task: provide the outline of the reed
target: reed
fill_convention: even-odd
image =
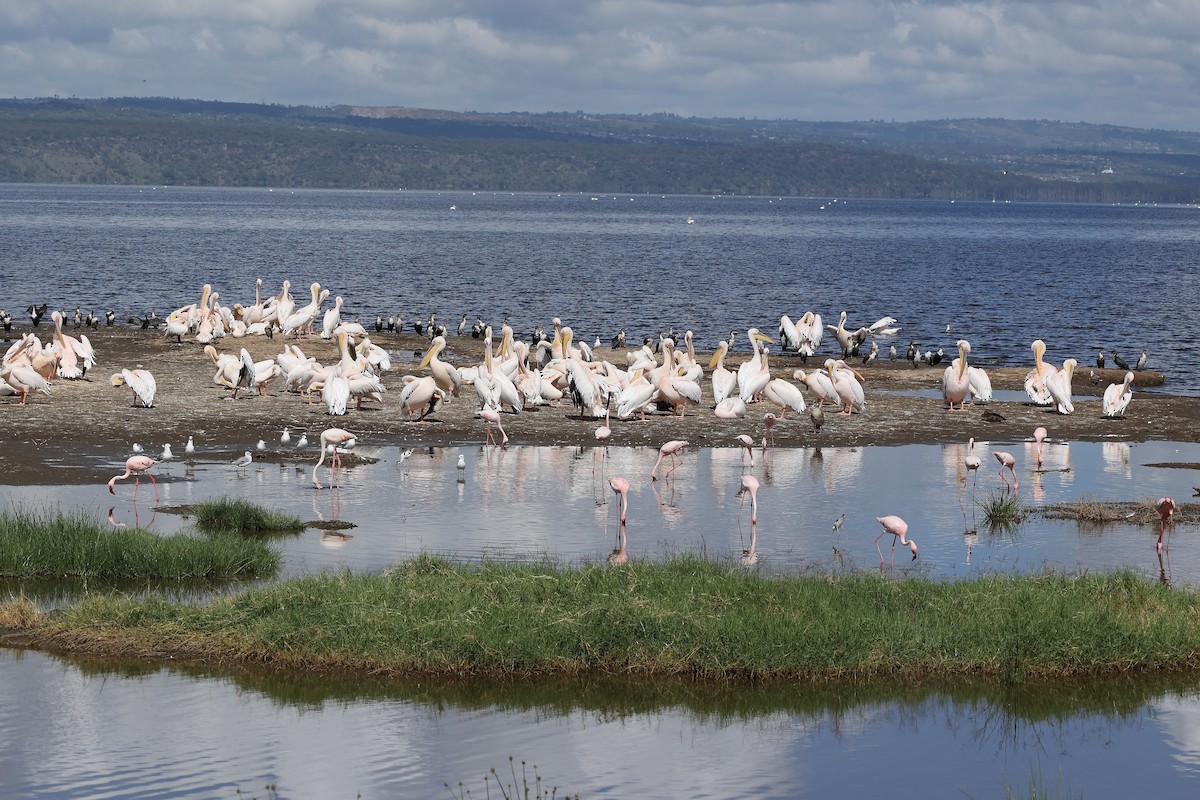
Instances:
[[[298,533],[304,530],[304,524],[298,517],[267,509],[239,498],[222,497],[195,504],[192,509],[198,527],[206,531],[226,531],[244,534],[282,533]]]
[[[160,536],[138,529],[116,529],[83,512],[17,510],[0,511],[0,577],[79,577],[121,579],[242,579],[272,574],[277,567],[280,554],[263,543],[229,534],[202,537],[183,534]]]
[[[774,578],[690,557],[611,568],[598,565],[567,569],[549,565],[458,564],[423,555],[379,575],[330,574],[297,578],[197,606],[173,604],[159,598],[90,597],[37,623],[40,637],[53,647],[115,650],[206,662],[267,664],[275,668],[400,675],[413,674],[517,676],[603,674],[681,676],[690,678],[811,680],[889,678],[908,681],[973,675],[1012,683],[1034,678],[1200,668],[1200,596],[1124,572],[1102,575],[983,576],[966,581],[894,580],[867,573]]]

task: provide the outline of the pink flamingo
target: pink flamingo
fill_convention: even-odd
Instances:
[[[1015,459],[1013,455],[1005,451],[994,451],[993,454],[1001,466],[998,473],[1004,482],[1006,487],[1006,492],[1011,491],[1016,492],[1018,488],[1017,478],[1015,474]],[[1010,484],[1003,474],[1005,468],[1009,469],[1014,481]]]
[[[975,489],[977,482],[977,473],[982,463],[981,458],[973,453],[974,439],[970,437],[968,447],[968,454],[964,457],[963,462],[964,466],[972,476],[972,506],[974,515],[975,497]],[[962,509],[961,497],[965,489],[965,479],[963,485],[959,492],[959,504],[964,516],[964,525],[966,521],[965,510]]]
[[[1157,545],[1157,552],[1161,554],[1164,548],[1163,541],[1163,533],[1169,527],[1173,531],[1174,524],[1173,515],[1176,505],[1172,498],[1165,496],[1158,500],[1155,507],[1160,516],[1160,532]]]
[[[759,481],[752,475],[744,475],[741,479],[741,488],[737,494],[742,495],[748,492],[751,497],[751,509],[752,507],[751,520],[752,524],[756,524],[757,514],[757,491],[759,488]]]
[[[1047,436],[1047,428],[1040,426],[1035,429],[1033,435],[1038,469],[1041,469],[1042,463],[1042,445]]]
[[[618,505],[620,509],[620,521],[623,526],[626,522],[628,501],[627,497],[630,484],[628,480],[621,476],[615,476],[609,480],[610,487],[614,492],[618,501]]]
[[[773,428],[777,420],[776,414],[769,412],[764,415],[764,431],[762,443],[762,449],[765,454],[768,444],[768,439],[773,447],[774,441]]]
[[[108,489],[111,494],[115,494],[114,483],[119,480],[123,480],[133,475],[135,479],[134,499],[136,499],[137,488],[140,484],[140,477],[144,474],[149,478],[154,489],[157,502],[159,497],[154,476],[147,471],[159,462],[145,455],[134,455],[127,459],[125,471],[122,475],[115,476],[108,481]]]
[[[659,455],[653,468],[651,475],[652,481],[657,481],[656,472],[658,467],[664,457],[670,456],[672,465],[666,472],[664,477],[669,477],[676,467],[682,463],[681,450],[689,444],[684,440],[670,440],[659,448]],[[678,465],[676,462],[676,455],[680,455]]]
[[[489,442],[494,446],[507,446],[508,438],[502,427],[500,414],[498,410],[490,406],[485,406],[480,412],[480,418],[487,423],[487,428],[485,444]],[[498,428],[501,438],[498,445],[492,433],[492,427],[493,424]]]
[[[603,446],[602,454],[602,458],[606,458],[608,441],[610,439],[612,432],[610,425],[609,411],[606,407],[604,423],[595,430],[594,435],[599,444]],[[593,460],[593,475],[594,473],[594,458]]]
[[[748,435],[744,434],[739,434],[736,438],[743,449],[742,456],[742,463],[745,464],[746,455],[749,454],[751,468],[754,464],[753,457],[754,440]]]
[[[336,446],[354,439],[355,435],[341,428],[328,428],[320,436],[320,445],[321,455],[312,472],[312,482],[317,489],[325,488],[319,483],[317,476],[318,469],[324,462],[327,450],[332,450],[331,463],[331,484],[336,484],[337,474],[340,469],[340,454]]]
[[[879,539],[888,534],[893,535],[892,552],[892,564],[894,568],[894,559],[895,547],[898,539],[900,544],[908,546],[912,552],[912,560],[917,560],[918,547],[914,540],[905,538],[908,530],[908,525],[901,517],[893,515],[876,518],[883,527],[883,532],[876,537],[875,542],[880,556],[882,569],[884,561],[879,545]]]

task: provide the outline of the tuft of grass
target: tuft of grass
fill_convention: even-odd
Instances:
[[[195,504],[192,509],[198,527],[206,531],[226,531],[244,534],[279,533],[298,533],[304,530],[304,524],[298,517],[267,509],[244,500],[222,497]]]
[[[485,776],[484,789],[486,797],[490,797],[493,781],[499,796],[505,800],[515,800],[519,798],[539,800],[554,800],[558,795],[558,788],[545,786],[536,765],[529,766],[523,759],[520,763],[521,773],[519,779],[516,772],[514,758],[510,754],[509,759],[511,782],[506,784],[494,767]],[[460,780],[457,785],[457,795],[448,782],[443,784],[454,800],[465,800],[472,796],[470,791]],[[580,794],[563,795],[564,800],[579,800]],[[532,769],[532,785],[530,770]]]
[[[978,503],[983,511],[985,524],[992,528],[1004,528],[1016,525],[1023,519],[1024,513],[1015,494],[994,492]]]
[[[1005,785],[1005,795],[1008,800],[1058,800],[1058,798],[1071,798],[1075,796],[1068,783],[1064,781],[1061,771],[1057,779],[1057,785],[1052,788],[1048,788],[1039,762],[1037,766],[1030,776],[1026,792],[1015,791],[1011,786]]]
[[[85,639],[88,652],[152,652],[174,659],[397,677],[424,674],[508,677],[611,675],[673,676],[717,680],[860,680],[901,676],[907,681],[971,676],[1011,683],[1043,678],[1200,669],[1200,593],[1178,591],[1129,572],[1098,575],[981,576],[966,581],[892,580],[873,574],[812,574],[778,579],[684,555],[662,563],[630,563],[615,571],[601,564],[568,569],[545,564],[461,564],[423,555],[381,574],[355,575],[347,572],[300,577],[197,605],[176,605],[157,597],[90,597],[49,617],[32,637],[64,650]]]
[[[120,579],[247,579],[271,574],[278,568],[279,553],[261,542],[226,533],[203,537],[181,534],[161,536],[138,529],[118,529],[100,522],[95,516],[80,512],[14,510],[0,512],[0,577],[78,577]]]

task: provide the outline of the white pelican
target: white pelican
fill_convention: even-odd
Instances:
[[[714,417],[720,419],[742,419],[746,416],[747,410],[745,401],[740,396],[733,396],[725,399],[718,403],[713,412]]]
[[[423,421],[425,417],[434,412],[442,400],[443,396],[432,376],[418,377],[406,374],[402,379],[404,385],[400,394],[400,410],[405,414],[410,422],[414,413],[421,412],[418,421]]]
[[[233,385],[233,391],[232,398],[236,399],[238,392],[241,388],[249,388],[254,386],[256,374],[255,363],[249,353],[245,348],[241,348],[239,356],[238,370]]]
[[[968,341],[961,338],[957,343],[959,356],[944,372],[942,380],[942,388],[944,399],[951,411],[955,410],[955,403],[959,406],[958,411],[965,411],[965,403],[970,392],[970,382],[967,372],[968,364],[967,357],[971,349]]]
[[[1043,360],[1047,345],[1039,339],[1031,343],[1031,349],[1034,353],[1035,361],[1034,369],[1027,374],[1024,383],[1025,390],[1036,405],[1048,405],[1052,403],[1053,399],[1046,384],[1047,379],[1057,371],[1054,367]]]
[[[645,420],[645,410],[655,394],[655,389],[646,378],[642,369],[636,369],[633,374],[628,385],[616,396],[618,418],[625,419],[636,411],[640,413],[641,418]]]
[[[10,364],[0,370],[0,379],[13,390],[12,393],[22,395],[19,405],[26,406],[28,394],[33,391],[37,391],[47,395],[50,395],[50,386],[46,379],[33,368],[29,366]]]
[[[1074,358],[1068,358],[1063,363],[1062,369],[1046,378],[1045,383],[1058,412],[1062,414],[1073,414],[1072,383],[1073,372],[1077,362]]]
[[[186,321],[179,311],[172,311],[168,316],[164,325],[165,337],[176,337],[177,343],[181,342],[181,337],[188,332],[188,326]]]
[[[111,384],[116,387],[127,385],[132,389],[134,396],[133,406],[137,407],[139,400],[143,407],[148,408],[153,407],[156,390],[156,382],[153,376],[149,371],[142,369],[131,370],[122,368],[121,372],[113,374],[110,379]]]
[[[458,397],[462,381],[459,370],[453,365],[440,359],[439,354],[448,345],[445,336],[437,336],[432,341],[420,363],[419,368],[429,367],[432,375],[438,387],[446,396],[447,402],[450,402],[450,397]]]
[[[793,378],[802,382],[817,396],[817,408],[827,401],[835,406],[840,406],[840,399],[834,386],[827,373],[818,369],[807,373],[801,369],[796,369],[793,374]]]
[[[321,338],[326,339],[332,339],[335,330],[341,323],[341,311],[344,301],[340,295],[335,297],[334,307],[328,310],[324,313],[323,320]]]
[[[764,373],[762,369],[763,359],[759,344],[765,342],[774,344],[774,340],[761,333],[757,328],[749,328],[746,333],[753,351],[751,358],[739,365],[737,373],[737,379],[739,394],[747,404],[752,403],[754,397],[770,379],[769,372]]]
[[[786,419],[786,411],[790,409],[800,413],[806,411],[806,404],[800,389],[793,384],[782,378],[772,379],[763,389],[763,396],[766,401],[776,405],[780,408],[780,419]]]
[[[294,332],[298,334],[306,333],[316,318],[323,300],[328,294],[328,290],[322,290],[319,282],[313,282],[310,286],[312,298],[309,304],[296,309],[286,317],[278,320],[283,334],[287,335]]]
[[[1135,375],[1131,372],[1126,372],[1123,383],[1108,385],[1103,398],[1103,416],[1110,418],[1123,417],[1132,397],[1132,385]]]
[[[719,344],[708,366],[712,370],[711,379],[715,405],[720,405],[722,401],[730,397],[737,387],[736,375],[724,366],[724,359],[728,352],[729,346],[728,341],[722,340]]]
[[[839,398],[840,414],[847,415],[856,412],[861,413],[865,408],[865,401],[863,389],[858,380],[860,376],[842,360],[827,359],[825,365],[831,382]]]

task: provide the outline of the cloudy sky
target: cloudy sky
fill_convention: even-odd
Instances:
[[[0,0],[0,95],[101,97],[143,95],[289,104],[401,105],[454,110],[509,111],[672,112],[690,116],[727,116],[818,120],[919,119],[984,116],[1112,123],[1142,127],[1200,130],[1200,2],[1193,0],[1095,0],[1089,3],[1048,0],[895,0],[723,0],[104,0]]]

